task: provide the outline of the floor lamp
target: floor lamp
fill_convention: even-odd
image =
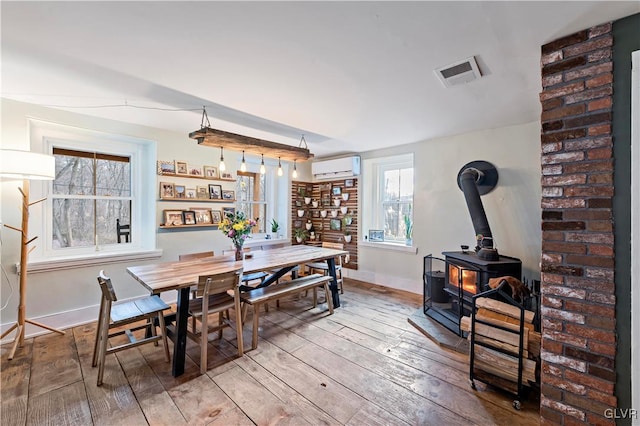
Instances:
[[[45,198],[31,202],[29,198],[30,180],[53,180],[55,176],[55,158],[50,155],[17,150],[8,150],[2,149],[0,153],[0,177],[24,179],[22,188],[18,188],[22,196],[22,216],[21,229],[9,225],[5,226],[21,233],[21,245],[19,279],[19,301],[17,322],[1,335],[0,340],[16,329],[16,335],[8,359],[13,359],[17,346],[24,346],[25,328],[26,322],[60,334],[66,334],[62,331],[26,318],[26,301],[27,265],[29,250],[27,246],[38,237],[28,238],[29,206],[45,201]]]

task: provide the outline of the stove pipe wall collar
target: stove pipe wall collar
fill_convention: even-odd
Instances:
[[[499,256],[497,251],[493,246],[493,239],[491,231],[480,196],[491,192],[497,184],[498,180],[498,173],[496,167],[492,164],[486,161],[473,161],[463,166],[460,170],[457,177],[457,182],[459,187],[463,192],[472,221],[476,235],[477,243],[476,250],[479,258],[487,260],[498,260]]]

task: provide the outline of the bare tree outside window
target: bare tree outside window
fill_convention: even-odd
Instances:
[[[53,153],[56,160],[56,177],[53,183],[52,203],[53,203],[52,233],[53,249],[73,247],[85,247],[97,245],[113,244],[117,242],[116,220],[119,219],[121,224],[131,224],[132,193],[131,188],[131,169],[129,157],[54,148]]]
[[[406,233],[406,224],[403,217],[407,215],[412,219],[411,206],[413,202],[413,167],[409,168],[392,168],[385,170],[381,173],[382,204],[384,223],[385,241],[404,241]]]

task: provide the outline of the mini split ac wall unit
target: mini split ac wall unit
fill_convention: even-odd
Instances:
[[[315,179],[322,180],[359,176],[361,170],[360,163],[360,156],[350,156],[341,158],[313,162],[311,165],[312,173]]]

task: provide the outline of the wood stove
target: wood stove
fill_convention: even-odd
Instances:
[[[489,290],[488,283],[489,279],[502,276],[510,276],[521,279],[521,261],[516,258],[501,255],[495,260],[487,260],[479,258],[475,252],[466,252],[443,252],[444,259],[437,258],[430,255],[424,257],[424,313],[437,321],[458,335],[463,336],[460,326],[460,320],[463,316],[470,315],[472,303],[471,299],[474,295]],[[440,268],[444,269],[444,280],[442,280],[442,272]]]

